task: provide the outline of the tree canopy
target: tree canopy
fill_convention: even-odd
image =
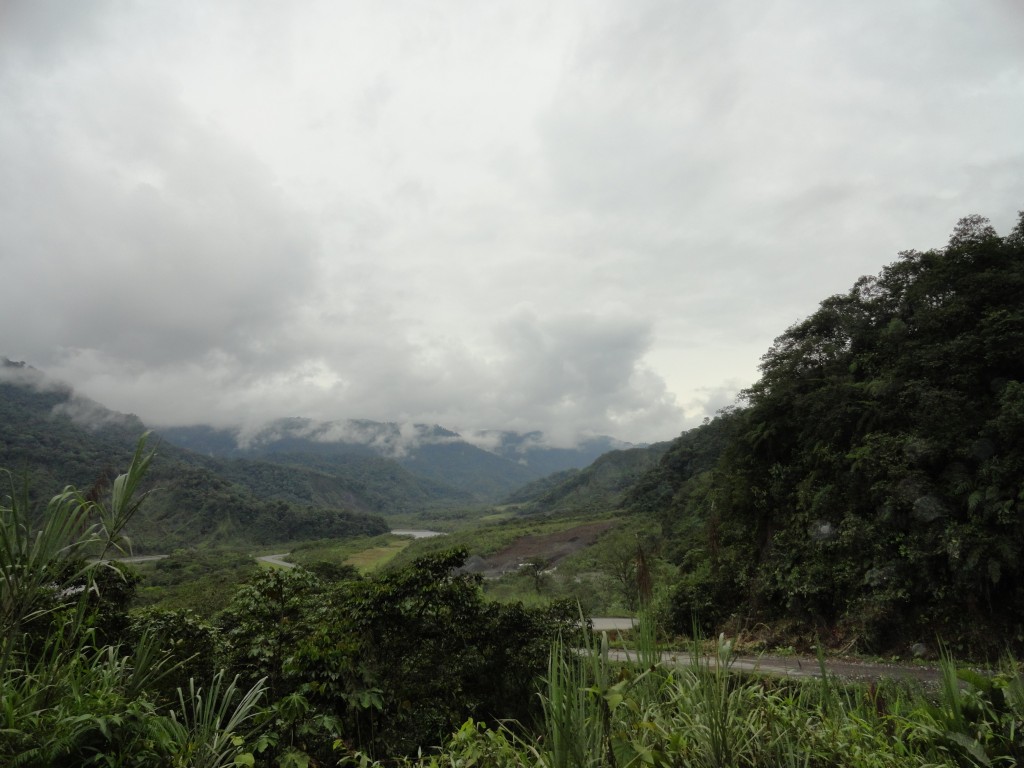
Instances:
[[[760,380],[743,394],[744,404],[681,439],[633,496],[634,507],[657,506],[677,541],[676,556],[685,574],[675,600],[677,624],[687,629],[696,611],[708,629],[726,622],[785,622],[875,650],[939,636],[977,651],[1024,643],[1024,336],[1024,212],[1014,231],[1001,238],[983,217],[962,218],[944,249],[905,252],[876,276],[863,277],[846,293],[826,298],[814,314],[785,331],[762,358]],[[695,450],[716,436],[722,438],[713,464]]]

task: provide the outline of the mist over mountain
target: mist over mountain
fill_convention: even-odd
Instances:
[[[418,511],[436,504],[468,503],[470,495],[410,473],[394,462],[375,455],[355,456],[343,465],[299,466],[237,458],[220,458],[188,451],[152,435],[147,446],[157,454],[145,482],[154,491],[133,523],[133,546],[142,551],[225,543],[281,543],[302,538],[337,537],[385,532],[388,527],[381,516]],[[77,396],[72,388],[27,365],[3,359],[0,371],[0,465],[11,473],[6,492],[25,483],[37,504],[70,485],[83,489],[102,488],[115,473],[124,469],[146,427],[136,416],[116,413],[93,401]]]
[[[258,430],[220,429],[207,425],[163,428],[159,433],[168,441],[183,448],[214,457],[261,459],[324,468],[346,464],[358,457],[375,457],[391,460],[417,476],[470,494],[479,501],[495,501],[527,483],[557,472],[585,467],[605,452],[632,446],[607,436],[589,437],[573,448],[550,445],[541,432],[484,431],[462,434],[438,425],[383,422],[356,419],[324,422],[301,418],[274,420]]]
[[[499,502],[526,484],[555,473],[584,468],[607,451],[630,446],[607,436],[592,437],[571,448],[551,444],[541,432],[484,431],[464,435],[441,426],[360,420],[316,421],[299,417],[272,421],[257,430],[220,429],[207,425],[158,429],[154,438],[160,457],[153,474],[169,477],[169,496],[155,505],[173,521],[179,511],[206,510],[211,522],[215,516],[208,499],[221,495],[220,511],[237,520],[260,512],[251,506],[256,500],[377,515],[407,514],[435,507]],[[5,360],[0,372],[0,398],[5,429],[0,444],[0,466],[29,473],[42,494],[55,493],[66,483],[89,488],[102,468],[121,468],[147,426],[135,416],[118,413],[75,393],[74,389],[25,364]],[[189,538],[175,522],[151,532],[156,537]],[[248,508],[241,517],[226,510]]]

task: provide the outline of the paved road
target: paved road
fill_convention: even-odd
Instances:
[[[826,659],[825,666],[827,673],[843,679],[869,681],[883,678],[906,679],[929,683],[937,682],[941,678],[937,666],[916,666]],[[816,657],[780,656],[763,655],[759,656],[741,655],[730,659],[729,668],[736,671],[798,678],[821,677],[821,667]],[[595,617],[590,620],[595,631],[619,631],[631,629],[635,624],[635,619]],[[693,662],[689,651],[667,651],[662,653],[661,658],[663,664],[687,665]],[[619,649],[611,649],[609,656],[615,660],[624,661],[635,659],[635,653]],[[702,658],[713,668],[719,663],[716,657],[706,655]]]
[[[620,631],[632,629],[635,625],[635,619],[629,618],[619,618],[591,617],[592,626],[595,631]]]
[[[290,569],[295,568],[296,564],[282,560],[291,553],[284,553],[261,556],[256,557],[255,559],[275,566]]]
[[[854,662],[826,659],[825,667],[829,675],[856,681],[878,680],[882,678],[907,679],[923,682],[936,682],[941,677],[938,668]],[[764,656],[759,657],[739,656],[729,660],[729,670],[797,678],[821,677],[821,669],[817,658]],[[693,662],[691,654],[684,651],[666,651],[661,654],[662,663],[685,666]],[[609,652],[609,656],[618,661],[634,660],[636,653],[615,649]],[[708,655],[702,658],[713,668],[717,666],[718,658]]]

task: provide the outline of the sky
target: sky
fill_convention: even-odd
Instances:
[[[598,433],[637,443],[669,439],[726,406],[758,378],[759,358],[786,328],[907,250],[943,247],[960,216],[983,214],[1005,235],[1024,206],[1024,4],[1017,0],[864,0],[853,4],[792,0],[634,0],[242,1],[0,1],[0,355],[36,366],[113,410],[136,414],[153,427],[198,423],[250,426],[283,416],[433,423],[467,433],[483,429],[542,430],[555,445]]]

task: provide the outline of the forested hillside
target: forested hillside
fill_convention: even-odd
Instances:
[[[788,329],[762,358],[760,380],[743,394],[743,404],[678,439],[657,468],[642,481],[631,497],[632,509],[658,512],[684,576],[673,599],[676,628],[687,629],[696,614],[707,630],[767,623],[875,651],[940,638],[956,647],[993,652],[1024,645],[1024,213],[1014,231],[1002,238],[980,216],[961,219],[945,249],[907,252],[876,276],[861,278],[848,293],[827,298],[812,316]]]
[[[252,463],[217,462],[162,442],[147,478],[147,487],[154,489],[142,513],[132,520],[131,536],[138,551],[215,543],[276,543],[301,538],[338,537],[385,532],[388,526],[379,516],[363,514],[389,508],[378,487],[364,480],[361,485],[311,471],[291,471],[285,479],[280,468]],[[145,426],[135,417],[112,412],[95,403],[75,396],[72,388],[49,381],[40,371],[5,360],[0,375],[0,467],[9,470],[15,485],[28,484],[38,505],[70,483],[86,489],[106,483],[114,468],[127,462]],[[379,482],[389,488],[389,477]]]
[[[42,373],[22,363],[14,363],[4,358],[0,360],[0,460],[0,467],[18,474],[30,473],[32,490],[46,499],[68,484],[89,488],[104,469],[123,466],[132,455],[135,443],[146,428],[138,418],[111,412],[90,401],[74,398],[70,387],[47,380]]]
[[[557,473],[524,486],[506,499],[507,503],[523,505],[524,511],[532,513],[555,513],[584,514],[618,509],[629,490],[654,467],[669,447],[670,443],[660,443],[646,447],[610,451],[597,458],[592,464],[582,469],[572,469]]]

